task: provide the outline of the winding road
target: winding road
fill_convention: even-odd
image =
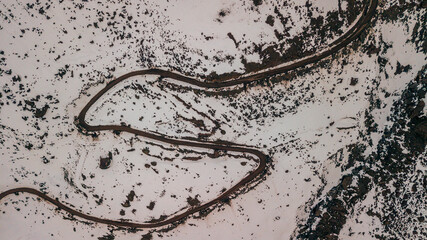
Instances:
[[[192,207],[185,211],[176,215],[163,219],[154,220],[146,223],[140,223],[106,219],[93,216],[80,212],[69,207],[57,200],[36,189],[23,187],[8,190],[0,194],[0,200],[11,194],[23,192],[35,195],[51,203],[60,209],[80,218],[98,223],[112,225],[120,227],[141,228],[152,228],[159,227],[178,222],[195,213],[206,209],[216,204],[228,201],[231,194],[255,179],[266,169],[267,157],[264,153],[256,149],[244,147],[234,143],[214,142],[178,139],[172,138],[156,133],[152,133],[139,130],[130,127],[117,125],[101,125],[93,126],[86,123],[86,114],[92,105],[103,96],[102,95],[121,82],[133,76],[148,75],[156,75],[207,89],[212,88],[220,88],[238,85],[255,81],[301,67],[318,61],[338,51],[346,46],[358,36],[369,24],[376,11],[378,0],[365,0],[363,11],[349,30],[320,52],[314,54],[295,61],[281,63],[273,67],[256,72],[246,73],[236,78],[230,79],[218,79],[215,81],[209,82],[198,79],[185,76],[170,71],[158,69],[150,69],[131,72],[120,77],[112,81],[103,89],[94,96],[81,111],[78,117],[78,124],[80,128],[88,132],[113,130],[126,132],[150,139],[173,145],[182,146],[197,147],[207,149],[230,151],[250,154],[255,155],[258,159],[258,167],[241,180],[235,185],[214,199],[198,206]]]

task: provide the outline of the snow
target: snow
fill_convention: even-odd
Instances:
[[[0,3],[0,50],[4,51],[5,64],[0,63],[0,70],[13,70],[11,75],[0,72],[0,144],[0,191],[23,186],[39,189],[82,212],[111,219],[128,219],[140,223],[188,209],[188,196],[205,203],[235,184],[257,166],[254,157],[231,152],[212,159],[212,150],[179,147],[145,139],[128,133],[101,132],[96,138],[80,133],[75,124],[75,118],[88,101],[111,80],[131,71],[153,67],[178,70],[201,78],[211,73],[245,72],[241,57],[260,64],[263,58],[254,49],[259,45],[263,49],[280,41],[275,37],[274,30],[290,34],[282,43],[301,33],[310,25],[305,0],[283,1],[265,1],[258,7],[248,0],[236,1],[176,1],[163,1],[54,2],[38,3],[7,1]],[[154,230],[152,239],[288,239],[296,236],[299,225],[308,217],[310,209],[351,170],[341,169],[348,157],[347,146],[362,141],[360,136],[366,133],[365,120],[373,96],[381,99],[381,108],[370,111],[379,131],[371,135],[373,144],[366,151],[375,149],[386,127],[393,124],[387,118],[395,101],[425,63],[425,54],[416,51],[409,39],[417,19],[413,16],[404,23],[387,22],[377,19],[364,40],[358,40],[362,46],[382,41],[392,46],[383,56],[389,61],[382,71],[377,56],[349,47],[329,58],[322,66],[310,65],[306,73],[278,76],[286,80],[268,85],[253,85],[231,96],[214,95],[214,90],[174,88],[171,84],[188,85],[155,76],[137,76],[120,83],[103,96],[88,112],[87,122],[94,125],[119,124],[123,122],[141,130],[160,133],[174,138],[197,137],[201,134],[208,134],[207,141],[221,140],[234,142],[259,149],[271,157],[272,162],[267,175],[248,189],[202,218],[190,217],[178,227],[162,232],[165,228],[149,229],[133,232],[79,220],[67,220],[68,214],[29,194],[12,195],[0,201],[0,239],[96,239],[113,232],[117,239],[141,239],[142,235]],[[381,232],[379,220],[362,212],[374,203],[377,192],[373,191],[353,209],[363,209],[350,214],[339,239],[361,239],[350,232],[366,232],[362,239],[370,239],[368,232]],[[338,0],[312,1],[313,17],[322,16],[338,8]],[[264,22],[276,9],[290,20],[285,28],[275,14],[273,27]],[[34,101],[37,110],[48,104],[50,108],[42,118],[36,118],[25,100]],[[108,169],[99,169],[99,158],[108,156],[111,151],[114,159]],[[412,66],[409,71],[394,76],[396,63]],[[122,207],[130,191],[135,191],[136,196],[130,207]],[[203,120],[205,128],[197,127],[187,119]],[[332,156],[341,151],[345,162],[335,162]],[[326,46],[306,46],[320,50],[316,54],[330,48]],[[133,37],[120,39],[120,33],[131,33]],[[351,28],[353,23],[344,23],[343,32]],[[219,130],[210,134],[216,122],[220,124]],[[22,81],[15,83],[11,78],[18,74]],[[106,17],[115,11],[118,15],[112,20]],[[352,77],[359,79],[355,86],[350,85]],[[240,46],[236,45],[227,33],[231,33]],[[148,90],[144,93],[138,89],[137,84]],[[156,204],[151,211],[148,207],[153,200]],[[425,166],[419,163],[418,169],[425,172]],[[348,4],[345,0],[340,7],[345,10]],[[191,106],[187,108],[175,95]],[[28,143],[34,145],[30,150],[24,146]],[[141,61],[141,54],[150,61]],[[42,6],[46,13],[38,14]],[[334,35],[327,43],[339,37]],[[27,3],[36,5],[28,9]],[[384,71],[391,76],[386,79]],[[223,10],[224,18],[218,15]],[[60,76],[61,68],[66,73]]]

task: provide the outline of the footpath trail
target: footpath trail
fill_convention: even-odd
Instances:
[[[60,209],[80,218],[94,222],[122,227],[137,228],[152,228],[159,227],[178,222],[197,212],[205,210],[214,205],[223,202],[228,202],[230,195],[234,193],[241,188],[261,175],[266,170],[267,157],[264,153],[256,149],[244,147],[236,143],[214,142],[195,140],[186,140],[173,138],[156,133],[142,131],[130,127],[118,125],[100,125],[94,126],[87,124],[85,120],[86,114],[92,105],[104,95],[108,91],[119,83],[133,76],[150,75],[155,75],[207,89],[212,88],[217,89],[255,81],[314,63],[331,55],[346,46],[356,38],[369,24],[376,11],[378,0],[365,0],[363,11],[349,30],[333,42],[323,50],[312,55],[294,61],[281,63],[273,67],[255,72],[242,74],[241,76],[231,79],[217,79],[214,81],[206,81],[181,75],[173,72],[159,69],[150,69],[131,72],[120,77],[111,82],[103,89],[94,96],[81,111],[78,117],[78,124],[81,129],[88,132],[105,131],[121,131],[131,133],[146,138],[161,142],[178,146],[185,146],[216,150],[239,152],[254,155],[258,158],[258,167],[232,187],[214,199],[201,205],[192,207],[185,211],[172,216],[144,223],[105,219],[89,215],[69,207],[64,203],[36,189],[24,187],[11,189],[0,193],[0,201],[7,196],[21,192],[35,195],[51,203]]]

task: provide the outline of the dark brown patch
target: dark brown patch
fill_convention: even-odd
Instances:
[[[155,206],[155,202],[153,201],[151,201],[149,205],[149,206],[146,207],[150,210],[153,210]]]
[[[110,167],[112,159],[112,154],[110,151],[108,154],[108,157],[105,158],[101,157],[100,159],[100,163],[99,167],[102,169],[108,169]]]
[[[190,206],[194,207],[192,206],[196,206],[200,205],[200,201],[198,200],[198,196],[197,194],[194,198],[190,197],[187,198],[187,202]]]
[[[266,20],[265,22],[269,25],[272,26],[274,26],[274,21],[275,23],[274,17],[271,15],[269,15]]]

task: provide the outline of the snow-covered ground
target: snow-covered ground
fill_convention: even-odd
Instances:
[[[132,77],[107,92],[88,112],[87,122],[94,125],[125,124],[141,130],[160,133],[175,138],[204,136],[205,141],[223,140],[254,147],[269,155],[271,162],[264,177],[233,198],[229,203],[218,206],[206,216],[194,215],[178,226],[152,229],[123,229],[76,219],[48,203],[28,194],[11,195],[0,201],[0,239],[323,239],[373,239],[377,238],[422,239],[426,237],[426,168],[425,135],[426,107],[414,116],[416,107],[425,103],[426,41],[425,2],[381,1],[371,25],[349,46],[318,63],[255,83],[234,87],[230,93],[222,94],[217,90],[193,89],[170,80],[151,76]],[[72,1],[6,1],[0,4],[0,192],[17,187],[32,187],[42,191],[75,209],[99,217],[145,222],[182,211],[196,203],[209,201],[241,179],[257,166],[253,156],[230,152],[222,153],[204,149],[177,147],[126,133],[101,132],[95,137],[82,134],[75,125],[75,118],[93,95],[100,91],[111,80],[131,71],[153,67],[172,70],[203,79],[227,73],[242,73],[321,50],[347,30],[359,14],[363,1],[344,0],[240,1]],[[111,155],[111,165],[106,169],[100,169],[100,159]],[[398,155],[392,149],[401,148]],[[399,221],[409,222],[404,227]]]

